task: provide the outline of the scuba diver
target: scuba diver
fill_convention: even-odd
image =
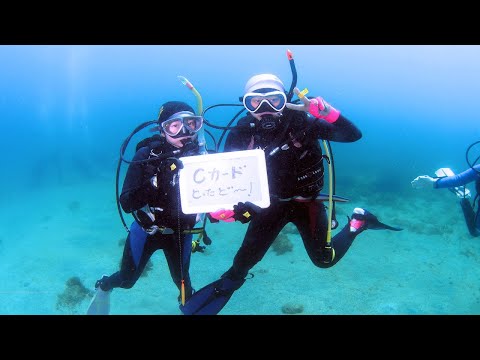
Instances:
[[[114,288],[130,289],[135,285],[152,254],[159,249],[163,250],[171,276],[180,293],[178,300],[183,304],[193,293],[189,271],[190,259],[192,252],[204,250],[198,241],[192,241],[193,234],[204,233],[204,228],[197,229],[193,228],[202,216],[195,214],[185,215],[181,210],[179,191],[179,170],[183,166],[178,157],[202,154],[202,146],[197,139],[203,124],[203,117],[195,115],[193,108],[184,102],[170,101],[162,105],[159,113],[158,120],[143,124],[138,129],[143,128],[145,124],[157,124],[155,130],[161,133],[141,141],[137,146],[136,152],[128,168],[119,201],[123,210],[133,215],[134,221],[130,227],[123,252],[120,270],[109,276],[105,275],[95,283],[96,292],[87,311],[87,315],[105,315],[109,313],[110,305],[110,294]],[[122,156],[129,139],[123,145]]]
[[[468,146],[466,153],[466,157],[469,168],[459,174],[455,175],[450,168],[440,168],[435,173],[436,177],[431,177],[427,175],[418,176],[410,183],[414,189],[422,189],[427,188],[440,189],[447,188],[460,198],[460,203],[469,233],[474,237],[480,236],[480,202],[478,203],[476,213],[474,210],[480,191],[480,164],[476,164],[479,158],[478,156],[472,164],[468,155],[473,146],[480,143],[480,140]],[[475,181],[476,194],[473,201],[473,206],[470,201],[471,195],[470,190],[465,186],[469,183]]]
[[[403,230],[380,222],[375,215],[363,208],[355,208],[345,227],[331,239],[332,220],[331,213],[333,196],[331,191],[328,197],[320,193],[324,184],[324,159],[330,161],[322,152],[319,139],[344,143],[355,142],[362,137],[362,132],[336,109],[320,97],[310,99],[305,96],[306,90],[302,91],[292,85],[287,95],[283,82],[274,74],[260,74],[252,77],[246,83],[242,100],[244,107],[248,112],[229,133],[225,141],[224,152],[254,149],[263,149],[266,159],[270,197],[270,207],[260,208],[248,202],[237,204],[233,210],[220,210],[209,214],[210,220],[237,221],[249,224],[243,241],[233,260],[233,264],[220,278],[197,291],[180,309],[186,315],[214,315],[219,313],[234,293],[243,285],[249,272],[264,256],[283,228],[290,222],[297,227],[308,255],[313,264],[320,268],[328,268],[335,265],[345,254],[357,236],[367,229],[387,229],[397,231]],[[294,92],[303,103],[297,104],[289,102]],[[329,198],[328,215],[324,202]],[[348,200],[335,196],[335,201]]]

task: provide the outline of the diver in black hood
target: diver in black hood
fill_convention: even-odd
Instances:
[[[182,165],[179,157],[200,154],[201,148],[198,143],[198,133],[203,124],[203,117],[195,115],[194,110],[185,102],[169,101],[161,107],[158,120],[158,129],[160,133],[139,143],[134,157],[128,168],[120,197],[120,203],[123,210],[133,215],[135,220],[131,226],[124,247],[120,270],[109,276],[105,275],[95,283],[96,292],[86,314],[108,314],[110,305],[109,297],[112,289],[120,287],[126,289],[132,288],[144,270],[149,259],[156,250],[163,249],[172,279],[180,293],[179,297],[183,302],[191,296],[192,290],[189,269],[192,250],[192,234],[197,233],[194,228],[200,218],[195,214],[184,214],[181,210],[179,191],[178,172]]]

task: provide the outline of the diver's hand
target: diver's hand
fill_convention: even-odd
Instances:
[[[334,108],[321,97],[317,97],[313,99],[309,99],[305,96],[301,94],[299,89],[295,87],[294,90],[295,94],[302,100],[303,104],[297,104],[287,103],[286,107],[293,110],[308,112],[316,118],[318,119],[322,119],[330,123],[334,122],[338,119],[340,115],[340,111]]]
[[[240,221],[243,224],[248,223],[251,219],[252,215],[253,216],[260,211],[260,207],[248,201],[244,203],[240,202],[236,205],[234,205],[234,214],[233,216],[236,221]]]
[[[180,169],[182,169],[184,166],[181,160],[177,158],[173,157],[170,157],[162,161],[159,170],[162,171],[162,170],[167,172],[171,174],[178,173]]]
[[[240,202],[233,206],[233,210],[225,209],[221,209],[214,212],[211,212],[208,214],[211,222],[215,222],[222,221],[228,222],[239,221],[244,224],[250,221],[252,216],[259,212],[261,208],[256,205],[248,201],[244,203]]]
[[[236,220],[233,218],[234,214],[233,210],[224,209],[220,209],[214,212],[211,212],[207,214],[211,222],[220,222],[218,221],[232,222]]]
[[[423,176],[418,176],[412,181],[411,182],[412,187],[415,189],[430,188],[434,188],[435,184],[435,183],[438,179],[433,178],[427,175],[421,175]]]

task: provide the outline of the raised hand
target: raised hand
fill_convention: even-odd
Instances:
[[[421,175],[423,176],[418,176],[412,181],[411,182],[412,187],[416,189],[429,188],[433,188],[435,183],[437,179],[435,179],[427,175]]]
[[[294,90],[295,94],[302,100],[302,104],[297,104],[287,103],[286,107],[293,110],[300,111],[308,112],[316,118],[318,119],[322,119],[330,123],[332,123],[336,121],[340,115],[340,112],[328,103],[321,97],[317,97],[313,99],[310,99],[303,95],[298,88],[295,87]]]

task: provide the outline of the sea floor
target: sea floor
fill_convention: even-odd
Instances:
[[[412,189],[411,196],[374,195],[357,196],[348,203],[337,204],[337,217],[342,228],[354,207],[366,207],[384,223],[405,228],[402,232],[368,230],[359,235],[344,258],[331,269],[319,269],[312,264],[294,227],[289,225],[281,235],[281,239],[251,271],[254,275],[233,296],[219,315],[280,315],[294,311],[302,315],[414,315],[480,314],[480,239],[469,236],[456,196],[447,191],[417,192]],[[120,221],[115,200],[115,188],[112,181],[104,180],[54,188],[37,192],[9,195],[17,200],[0,204],[0,225],[3,230],[0,236],[0,314],[81,315],[86,313],[95,282],[102,275],[117,271],[122,254],[126,232]],[[151,259],[152,267],[143,275],[132,289],[115,289],[111,295],[111,315],[180,315],[177,299],[178,292],[171,279],[162,251],[157,251]],[[215,280],[229,268],[236,251],[240,245],[247,226],[239,223],[207,224],[207,230],[213,242],[204,253],[193,253],[191,260],[191,275],[194,288],[199,288]],[[359,185],[351,190],[355,194],[369,193]],[[131,216],[125,215],[127,223],[131,224]],[[76,292],[72,290],[72,284],[77,284]]]

